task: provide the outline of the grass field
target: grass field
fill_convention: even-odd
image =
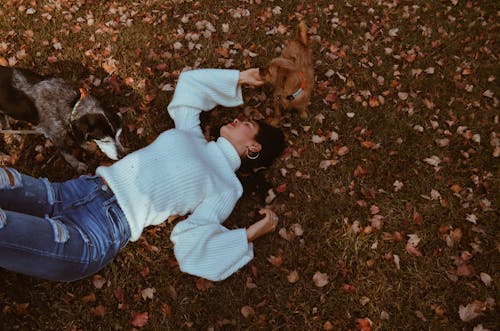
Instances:
[[[276,232],[255,242],[255,260],[225,281],[214,283],[179,272],[169,239],[172,223],[147,229],[139,241],[127,245],[114,262],[96,276],[73,283],[54,283],[0,270],[0,330],[476,330],[500,330],[498,310],[500,272],[499,195],[500,114],[499,109],[499,7],[496,1],[435,0],[269,1],[258,0],[200,1],[126,0],[122,1],[70,0],[34,1],[6,0],[0,8],[0,65],[25,67],[44,74],[53,74],[87,86],[108,107],[123,114],[125,124],[124,143],[130,150],[140,149],[173,124],[166,111],[180,71],[196,68],[235,68],[262,67],[280,53],[284,40],[291,38],[300,19],[307,23],[315,60],[316,83],[307,121],[287,112],[281,123],[288,140],[288,152],[266,173],[276,198],[270,203],[281,219]],[[37,136],[4,135],[0,144],[3,162],[29,174],[60,181],[78,176],[50,145]],[[204,129],[219,124],[242,112],[272,117],[272,87],[244,90],[246,106],[236,109],[217,109],[203,118]],[[228,228],[245,227],[258,218],[257,210],[264,204],[261,196],[244,196],[226,224]],[[76,151],[92,171],[100,164],[110,163],[101,153]],[[27,128],[27,124],[15,123],[14,127]]]

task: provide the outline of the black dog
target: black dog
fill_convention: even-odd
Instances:
[[[94,140],[100,149],[110,158],[115,160],[122,156],[125,151],[119,140],[121,132],[121,120],[118,114],[105,111],[101,106],[97,99],[89,95],[82,89],[78,90],[63,79],[39,75],[29,70],[17,68],[4,67],[0,66],[0,112],[6,114],[15,119],[30,122],[36,131],[52,141],[60,150],[67,162],[80,172],[84,172],[88,169],[85,164],[79,161],[67,151],[67,147],[76,143],[81,146],[85,140]]]

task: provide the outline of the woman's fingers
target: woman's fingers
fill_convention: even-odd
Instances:
[[[240,83],[245,84],[251,85],[252,86],[260,86],[264,84],[264,82],[260,76],[258,68],[252,68],[241,72],[240,75]]]
[[[263,208],[259,210],[259,212],[262,216],[263,215],[265,214],[265,218],[267,218],[275,225],[277,224],[279,219],[277,215],[271,209],[267,208]]]

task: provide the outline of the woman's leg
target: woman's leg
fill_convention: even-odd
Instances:
[[[88,258],[90,247],[89,239],[76,227],[66,224],[60,219],[46,217],[44,218],[0,209],[0,267],[13,271],[46,279],[61,281],[69,281],[78,279],[88,275],[87,270],[91,264]]]
[[[0,206],[5,204],[18,210],[22,209],[22,202],[30,204],[29,210],[38,204],[42,209],[54,209],[53,213],[38,212],[41,216],[32,216],[36,211],[30,210],[30,214],[12,210],[0,209],[0,267],[25,274],[58,281],[70,281],[83,278],[96,272],[111,262],[120,248],[126,244],[130,236],[128,224],[112,192],[106,190],[99,177],[83,177],[62,183],[50,184],[44,189],[45,182],[28,176],[24,177],[11,169],[7,169],[7,175],[16,174],[20,177],[11,182],[9,175],[7,184],[15,187],[0,189]],[[45,195],[50,198],[44,200]],[[33,191],[39,191],[35,195]]]
[[[53,188],[50,182],[46,179],[37,179],[30,176],[19,173],[15,168],[1,167],[0,170],[0,207],[7,210],[41,217],[52,214],[55,197]]]

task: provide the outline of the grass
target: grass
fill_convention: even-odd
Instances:
[[[173,124],[165,110],[173,92],[161,90],[168,84],[174,87],[179,73],[185,68],[263,67],[292,34],[300,18],[309,24],[315,60],[316,86],[307,121],[288,113],[283,124],[290,150],[267,174],[277,196],[271,205],[280,217],[279,227],[291,232],[298,223],[304,234],[287,241],[277,233],[256,241],[255,258],[235,275],[220,283],[208,283],[178,271],[169,237],[172,224],[147,229],[140,240],[129,244],[112,264],[98,274],[105,280],[103,288],[94,287],[93,277],[69,284],[50,282],[0,270],[0,327],[7,330],[133,330],[132,319],[139,313],[149,313],[144,330],[356,330],[358,319],[370,318],[372,330],[446,330],[499,329],[497,304],[489,304],[479,317],[467,322],[459,317],[459,307],[478,301],[498,300],[499,258],[498,208],[500,203],[498,157],[494,157],[490,137],[499,134],[498,89],[498,4],[494,1],[331,1],[165,1],[8,1],[0,10],[0,60],[17,60],[16,65],[59,76],[87,86],[108,107],[124,114],[125,144],[131,151],[145,146]],[[19,157],[5,159],[27,174],[63,181],[77,175],[40,137],[13,136],[0,143],[3,154]],[[244,90],[248,108],[215,110],[202,118],[206,130],[247,110],[268,116],[271,106],[271,87]],[[242,198],[226,224],[229,228],[246,226],[257,218],[262,198],[249,195]],[[100,153],[84,153],[75,150],[91,169],[108,162]],[[418,235],[420,256],[410,255],[406,248],[409,233]],[[384,221],[380,229],[370,229],[373,206],[377,206]],[[340,138],[313,144],[312,135],[326,135],[334,130]],[[328,284],[317,287],[312,278],[318,271],[328,276]],[[470,275],[457,274],[458,263],[472,266]],[[424,160],[434,155],[442,159],[437,170]],[[143,289],[155,288],[153,299],[142,298]],[[339,160],[326,170],[319,167],[322,160]],[[207,36],[204,20],[214,25],[216,31]],[[377,149],[363,148],[363,140],[381,145]],[[270,256],[283,258],[279,267],[269,262]],[[493,278],[489,287],[480,279],[483,273]],[[461,239],[450,242],[452,231],[461,231]],[[440,148],[435,139],[449,138],[449,144]],[[293,270],[300,277],[294,284],[287,280]],[[280,25],[287,27],[287,34],[273,33]],[[336,152],[345,145],[350,151],[342,157]],[[477,225],[466,220],[472,213],[478,218]],[[369,96],[376,97],[380,104],[372,108]],[[394,182],[404,183],[400,190],[395,190]],[[405,101],[397,92],[409,93]],[[230,48],[224,57],[222,47]],[[432,189],[441,195],[433,198]],[[242,314],[250,307],[251,315]]]

